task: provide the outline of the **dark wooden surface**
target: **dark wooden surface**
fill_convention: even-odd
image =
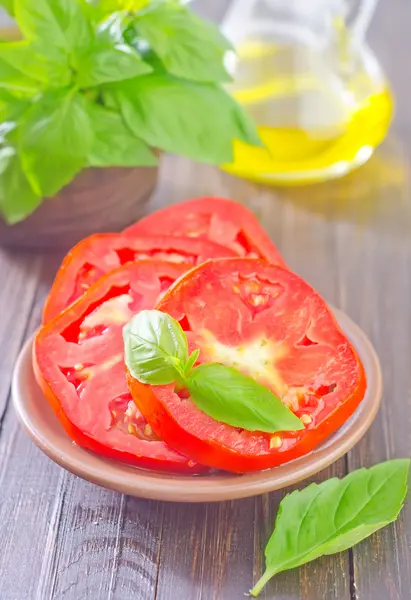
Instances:
[[[173,505],[130,498],[93,486],[67,473],[47,459],[23,434],[11,406],[10,385],[13,365],[22,344],[39,323],[40,309],[58,262],[57,257],[0,252],[0,600],[240,600],[263,569],[263,547],[271,531],[276,511],[284,491],[248,500],[211,505]],[[411,189],[411,118],[408,113],[411,96],[410,55],[411,3],[407,0],[381,1],[371,32],[371,41],[387,71],[397,97],[397,117],[388,139],[364,168],[340,181],[301,189],[277,190],[255,186],[232,178],[213,168],[195,165],[175,157],[164,159],[160,185],[152,203],[152,208],[201,194],[222,194],[245,201],[256,212],[292,267],[311,282],[329,301],[342,308],[362,326],[374,343],[382,361],[385,390],[382,409],[371,430],[349,455],[316,477],[317,481],[389,458],[411,456]],[[398,522],[371,537],[352,551],[319,560],[294,571],[278,575],[261,595],[264,600],[408,600],[411,596],[411,502],[407,503]],[[200,7],[221,18],[224,2],[209,0]]]

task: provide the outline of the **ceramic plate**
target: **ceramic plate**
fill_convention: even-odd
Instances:
[[[333,463],[355,445],[368,429],[377,414],[382,392],[381,372],[378,359],[372,346],[361,329],[342,312],[334,310],[341,327],[357,349],[365,368],[367,379],[366,395],[353,416],[324,443],[308,455],[272,469],[244,475],[235,475],[222,472],[211,475],[194,476],[167,474],[140,469],[106,459],[85,450],[73,443],[65,433],[52,410],[35,381],[31,360],[32,339],[26,343],[16,364],[13,381],[13,400],[16,411],[27,433],[45,454],[61,466],[76,475],[96,484],[133,496],[168,501],[193,502],[219,501],[249,497],[285,487],[309,477]]]

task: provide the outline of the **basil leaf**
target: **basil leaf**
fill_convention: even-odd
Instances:
[[[30,95],[35,95],[39,90],[39,83],[26,75],[8,63],[7,61],[0,57],[0,88],[2,88],[24,93]]]
[[[0,118],[1,128],[6,122],[15,121],[20,118],[23,113],[32,105],[30,99],[17,97],[5,89],[0,89]]]
[[[117,112],[96,104],[89,103],[88,108],[88,113],[94,136],[90,153],[88,157],[88,161],[89,165],[98,167],[113,166],[151,166],[157,164],[157,159],[145,142],[135,136],[125,124],[121,116]]]
[[[279,431],[291,431],[304,429],[302,422],[270,390],[233,368],[216,363],[205,363],[194,369],[188,377],[186,384],[194,403],[204,412],[216,420],[237,427],[251,431],[259,431],[273,433]]]
[[[229,82],[230,78],[224,67],[223,59],[225,52],[232,47],[227,39],[222,35],[216,25],[201,18],[180,5],[158,5],[153,10],[148,10],[136,20],[137,31],[149,42],[151,47],[159,57],[166,68],[172,75],[200,82]]]
[[[81,52],[90,45],[93,39],[93,33],[92,28],[78,0],[30,0],[15,0],[15,15],[21,31],[28,40],[37,40],[54,53],[55,49],[63,50],[67,53],[74,51]]]
[[[39,44],[26,41],[13,42],[0,44],[0,59],[29,77],[43,83],[47,83],[52,87],[63,87],[69,84],[71,79],[71,72],[68,65],[67,56],[61,52],[56,51],[45,53]]]
[[[300,491],[296,491],[286,496],[280,505],[274,531],[266,547],[266,571],[250,593],[256,597],[269,579],[277,573],[302,565],[323,555],[333,554],[348,549],[373,533],[396,519],[402,507],[407,488],[407,479],[410,463],[410,459],[399,459],[378,464],[371,468],[354,471],[342,479],[333,478],[318,485],[314,483]]]
[[[154,385],[161,385],[173,383],[183,377],[183,368],[188,358],[188,348],[187,339],[179,323],[165,313],[154,310],[144,310],[139,313],[124,327],[123,332],[125,347],[125,360],[127,367],[134,378],[143,383]]]
[[[151,72],[152,68],[142,60],[141,56],[132,48],[125,44],[113,44],[103,41],[98,41],[84,54],[78,59],[78,69],[77,84],[81,87],[87,87],[99,85],[103,83],[128,79]]]
[[[244,115],[242,110],[226,92],[218,86],[182,81],[166,75],[154,74],[134,79],[112,88],[125,121],[133,131],[150,145],[170,152],[183,154],[193,159],[216,164],[232,161],[233,155],[233,139],[237,138],[252,144],[259,139],[250,120]]]
[[[14,16],[14,0],[0,0],[0,6],[4,7],[7,12],[10,16]]]
[[[16,223],[22,220],[31,214],[41,203],[42,199],[34,193],[23,171],[19,158],[15,149],[11,147],[5,147],[0,150],[0,212],[7,223],[11,225]]]
[[[187,378],[188,377],[192,370],[195,364],[198,359],[200,354],[200,351],[201,350],[197,349],[192,352],[187,361],[184,367],[184,371]]]
[[[19,147],[24,169],[34,190],[40,195],[47,196],[53,196],[77,174],[86,165],[86,158],[91,148],[92,138],[92,132],[86,109],[86,102],[84,97],[72,90],[47,91],[27,112],[21,122],[21,128],[19,140]]]

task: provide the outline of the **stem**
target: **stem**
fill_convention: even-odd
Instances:
[[[276,571],[272,571],[267,569],[262,576],[257,582],[253,588],[254,589],[250,590],[250,596],[256,597],[259,595],[263,588],[276,573]]]
[[[179,390],[185,387],[186,387],[186,383],[187,381],[185,373],[184,367],[182,364],[181,360],[175,357],[169,357],[169,361],[173,366],[176,373],[176,384],[177,390]]]

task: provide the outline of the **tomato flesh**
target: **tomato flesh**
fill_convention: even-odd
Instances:
[[[203,197],[165,208],[146,217],[125,230],[125,234],[130,236],[155,234],[158,230],[164,234],[186,236],[193,238],[207,239],[230,249],[237,255],[243,257],[263,258],[274,264],[285,265],[284,261],[277,249],[252,212],[240,203],[225,198],[209,197]]]
[[[216,421],[198,409],[187,393],[177,392],[173,386],[145,386],[137,382],[129,375],[129,386],[136,403],[156,433],[176,449],[185,450],[193,459],[209,466],[236,472],[246,472],[275,466],[298,457],[310,451],[346,421],[364,396],[366,385],[364,370],[354,349],[339,327],[325,302],[306,282],[288,270],[253,259],[222,259],[209,261],[186,274],[170,288],[156,307],[177,319],[188,334],[190,349],[201,348],[200,362],[219,362],[236,368],[270,388],[301,420],[306,427],[300,431],[269,434],[242,430]]]
[[[155,434],[132,400],[126,381],[123,346],[122,329],[134,314],[143,309],[152,308],[170,284],[185,271],[186,266],[156,261],[144,261],[128,264],[113,271],[102,279],[65,311],[42,328],[36,338],[34,346],[34,365],[37,380],[65,429],[72,439],[81,446],[108,457],[140,466],[163,470],[169,470],[195,473],[202,470],[198,465],[172,449]]]
[[[219,245],[208,240],[183,238],[176,236],[155,235],[130,238],[122,235],[112,234],[95,234],[78,243],[66,256],[58,272],[44,307],[43,314],[43,324],[52,319],[84,293],[96,281],[110,271],[128,262],[150,259],[170,262],[180,264],[185,264],[187,269],[200,263],[209,258],[235,256],[234,252],[227,248]]]

